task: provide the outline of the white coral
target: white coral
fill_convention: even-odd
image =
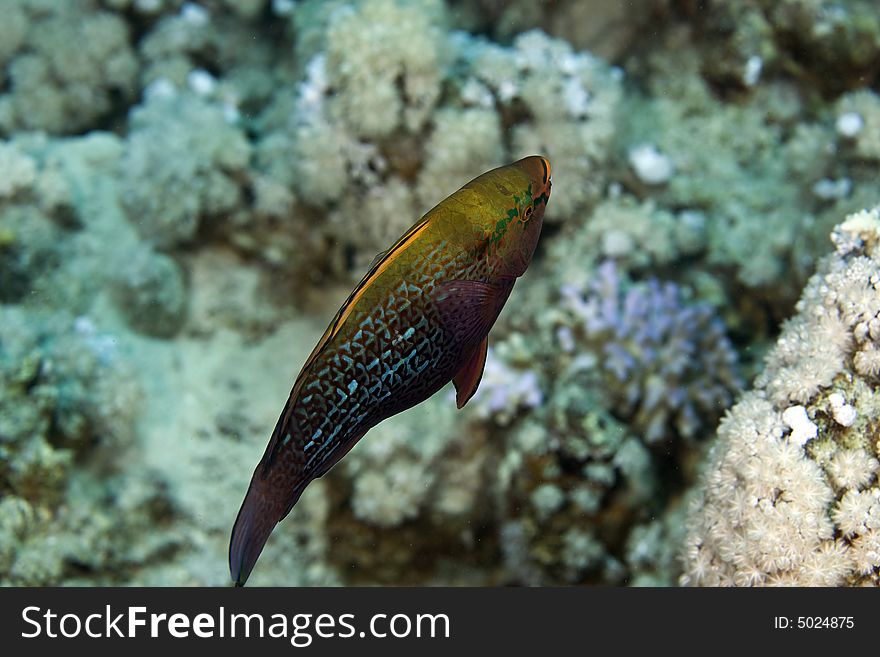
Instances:
[[[790,438],[797,446],[802,446],[807,442],[817,436],[818,428],[808,417],[806,410],[803,406],[798,405],[787,408],[782,414],[783,420],[792,430]]]
[[[685,552],[684,584],[717,585],[837,585],[847,583],[878,583],[880,512],[880,489],[877,484],[879,443],[866,432],[862,418],[877,415],[874,389],[880,329],[880,254],[873,248],[880,233],[880,211],[853,214],[833,232],[838,251],[825,259],[803,292],[796,316],[787,322],[753,391],[746,393],[723,420],[704,481],[691,506]],[[783,438],[783,422],[792,431],[788,439]],[[833,384],[836,390],[826,395],[821,392]]]
[[[865,159],[876,161],[880,159],[880,96],[868,89],[862,89],[843,95],[838,103],[839,114],[836,125],[838,133],[846,139],[853,140],[855,145],[856,154]]]
[[[877,460],[862,449],[846,449],[838,452],[831,460],[827,469],[833,481],[838,487],[846,489],[858,489],[870,483],[880,467]]]
[[[366,0],[355,9],[346,8],[332,15],[327,34],[327,80],[338,91],[333,101],[334,109],[358,137],[372,138],[386,136],[400,126],[415,132],[425,123],[439,98],[444,43],[442,32],[429,13],[416,6],[395,0]]]
[[[852,426],[857,416],[857,412],[854,407],[846,402],[842,394],[836,392],[829,395],[829,402],[831,406],[833,416],[836,422],[841,425],[847,427]]]
[[[880,501],[870,492],[865,491],[849,490],[835,506],[832,512],[833,519],[844,535],[852,537],[864,533],[869,529],[880,529]]]

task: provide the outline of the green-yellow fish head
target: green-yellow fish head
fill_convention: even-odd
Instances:
[[[513,163],[509,167],[523,171],[528,181],[526,196],[520,198],[517,204],[517,217],[508,230],[510,240],[506,250],[511,261],[517,264],[516,276],[522,275],[531,261],[539,239],[546,207],[552,186],[550,161],[546,158],[541,156],[530,156]]]
[[[486,257],[492,259],[495,271],[506,276],[521,276],[530,263],[540,235],[544,213],[551,189],[551,174],[549,160],[540,156],[530,156],[508,165],[490,171],[469,182],[460,192],[466,204],[468,220],[475,232],[475,245],[479,243],[483,248],[477,249]]]

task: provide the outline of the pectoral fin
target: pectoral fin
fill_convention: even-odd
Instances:
[[[488,335],[474,352],[465,365],[456,375],[453,380],[454,385],[456,389],[456,400],[457,408],[462,408],[476,392],[482,377],[486,361],[488,345]]]
[[[449,331],[461,350],[473,349],[467,361],[454,377],[453,382],[457,392],[456,401],[458,408],[462,408],[477,390],[484,370],[488,345],[488,333],[513,288],[514,278],[495,284],[469,280],[457,280],[440,285],[434,293],[444,330]]]
[[[513,285],[513,279],[509,284],[497,285],[471,280],[457,280],[442,284],[434,291],[434,298],[439,310],[444,329],[450,332],[460,345],[472,345],[482,340],[488,332],[509,295]]]

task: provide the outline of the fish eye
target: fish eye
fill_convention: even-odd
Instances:
[[[529,206],[526,210],[525,213],[525,217],[528,218],[532,215],[533,210],[533,206]]]

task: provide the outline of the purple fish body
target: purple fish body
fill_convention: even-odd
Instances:
[[[489,332],[511,292],[516,278],[524,273],[535,250],[551,185],[549,161],[536,155],[479,176],[429,211],[375,262],[336,315],[297,378],[251,483],[233,528],[229,554],[231,577],[238,586],[245,582],[274,526],[287,515],[308,484],[328,471],[376,424],[427,399],[453,380],[460,409],[476,391],[484,366]]]

